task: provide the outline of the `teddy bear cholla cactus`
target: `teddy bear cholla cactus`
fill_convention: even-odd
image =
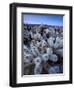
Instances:
[[[30,44],[28,48],[27,45],[25,45],[23,46],[24,50],[24,62],[29,64],[29,63],[33,62],[35,65],[34,70],[34,74],[41,74],[42,72],[43,64],[41,63],[46,63],[47,61],[51,61],[55,63],[56,62],[58,61],[58,57],[57,54],[59,54],[62,58],[63,56],[62,52],[63,54],[63,48],[62,50],[63,46],[63,39],[57,35],[60,33],[57,31],[57,34],[54,29],[55,28],[49,28],[42,30],[41,27],[44,27],[42,25],[38,27],[38,25],[35,30],[31,30],[28,35],[28,38],[31,38],[31,40],[26,42],[30,42]],[[52,67],[51,70],[48,71],[48,73],[52,70],[53,71]],[[53,50],[56,49],[55,52],[55,54]],[[25,35],[24,37],[26,38]]]
[[[51,74],[58,73],[60,72],[60,68],[57,64],[56,66],[52,66],[48,68],[48,72]]]
[[[34,59],[35,66],[34,70],[34,74],[40,74],[42,71],[42,67],[41,62],[42,64],[41,56],[40,58],[39,56]]]

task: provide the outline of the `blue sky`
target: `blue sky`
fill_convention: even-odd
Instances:
[[[24,23],[31,24],[43,24],[52,25],[59,26],[63,26],[63,16],[61,15],[45,15],[31,14],[23,14],[23,23],[26,24]]]

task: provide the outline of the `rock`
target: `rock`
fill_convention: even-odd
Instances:
[[[34,67],[35,67],[34,63],[29,63],[31,64],[25,64],[24,67],[24,75],[33,75],[34,73]]]

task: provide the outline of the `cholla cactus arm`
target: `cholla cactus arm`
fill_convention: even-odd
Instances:
[[[62,48],[63,48],[63,39],[61,39],[59,45],[60,43],[59,47]]]
[[[26,54],[30,54],[30,52],[29,48],[25,45],[23,45],[23,53]]]
[[[41,41],[39,42],[40,41],[36,41],[36,46],[37,48],[41,47]]]
[[[34,70],[34,74],[41,74],[42,70],[42,66],[35,66]]]
[[[49,56],[49,60],[53,62],[57,62],[58,60],[58,56],[56,54],[52,54]]]
[[[61,56],[59,57],[63,57],[63,49],[58,49],[54,52],[59,55]]]
[[[42,54],[42,55],[41,58],[42,56],[42,61],[47,62],[49,59],[49,54],[45,53],[46,54]]]
[[[30,54],[25,54],[24,57],[24,63],[31,63],[32,59],[33,61],[33,56]]]
[[[47,42],[44,40],[42,40],[42,47],[43,47],[47,46]]]
[[[52,66],[48,68],[48,73],[52,74],[57,73],[61,72],[60,71],[60,70],[59,66]]]
[[[54,39],[55,38],[51,37],[47,40],[50,48],[51,46],[53,49],[54,45]]]
[[[32,46],[31,48],[31,52],[34,56],[38,56],[40,54],[38,48],[36,46]]]
[[[34,74],[40,74],[42,70],[41,62],[42,62],[41,58],[39,57],[38,57],[34,59],[35,66],[34,70]]]
[[[62,47],[63,47],[63,39],[60,38],[62,37],[56,37],[56,40],[54,44],[54,48],[56,49]]]
[[[54,54],[53,53],[53,49],[49,47],[45,49],[47,50],[46,51],[48,55]]]

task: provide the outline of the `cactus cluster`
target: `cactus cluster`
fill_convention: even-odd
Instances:
[[[46,25],[32,25],[27,24],[23,25],[23,68],[22,66],[23,70],[23,72],[22,70],[23,75],[29,75],[44,74],[50,74],[63,73],[63,27],[50,26]]]

